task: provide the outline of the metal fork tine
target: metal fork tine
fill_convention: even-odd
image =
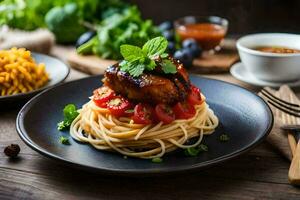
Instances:
[[[265,93],[272,98],[278,100],[278,101],[284,103],[282,104],[287,104],[287,105],[296,107],[300,108],[300,105],[298,104],[293,103],[285,101],[286,100],[283,100],[272,94],[267,90],[264,88],[260,91],[263,93]]]
[[[299,114],[292,112],[289,110],[283,107],[281,107],[269,100],[266,101],[271,104],[271,105],[284,112],[290,115],[292,115],[296,117],[300,117],[300,114]]]
[[[280,100],[282,101],[277,100],[279,99],[277,96],[276,99],[272,97],[275,97],[274,95],[270,96],[271,95],[264,93],[266,92],[262,90],[261,93],[263,95],[267,98],[268,98],[268,100],[279,105],[287,110],[290,110],[290,112],[295,112],[297,113],[295,114],[300,113],[300,109],[298,109],[288,106],[289,105],[293,103],[286,102],[288,103],[282,103],[287,101]],[[285,104],[289,103],[288,105]],[[294,105],[296,105],[296,104],[292,104]]]

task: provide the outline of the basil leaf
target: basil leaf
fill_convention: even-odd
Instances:
[[[121,45],[120,48],[120,52],[126,61],[130,61],[129,62],[141,59],[145,57],[145,56],[141,48],[136,46],[130,45]]]
[[[172,61],[165,59],[161,62],[162,71],[163,69],[164,73],[168,74],[169,73],[173,74],[177,72],[176,65],[172,63]]]
[[[146,52],[147,56],[151,56],[160,55],[164,53],[168,45],[168,41],[163,37],[157,37],[150,40],[144,44],[142,49],[145,54]]]

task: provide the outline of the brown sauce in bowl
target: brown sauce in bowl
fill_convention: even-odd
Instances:
[[[222,41],[226,34],[226,28],[225,28],[220,25],[208,23],[196,23],[198,24],[194,24],[182,25],[177,28],[176,29],[177,32],[183,40],[189,38],[194,38],[201,46],[204,50],[208,50],[212,49],[218,45],[219,45],[221,41]]]
[[[300,53],[300,50],[296,49],[289,48],[285,47],[273,46],[260,46],[262,47],[258,47],[254,48],[254,50],[261,51],[261,52],[276,53],[287,54],[296,53]]]

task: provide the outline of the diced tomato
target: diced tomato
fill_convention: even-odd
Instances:
[[[95,90],[94,89],[93,96],[93,100],[97,106],[104,108],[106,108],[106,103],[115,96],[115,95],[114,91],[110,89],[110,88],[106,86],[103,86],[99,88]]]
[[[115,96],[106,103],[107,104],[107,108],[111,113],[113,115],[117,117],[119,117],[124,116],[125,111],[129,109],[130,109],[131,106],[129,101],[125,99],[124,98],[119,96]]]
[[[134,114],[132,118],[135,123],[140,124],[150,124],[152,123],[154,110],[153,109],[150,105],[146,104],[145,104],[140,103],[136,105],[134,109]]]
[[[190,104],[185,102],[178,102],[173,108],[174,114],[175,112],[176,119],[188,119],[192,117],[196,114],[196,111],[193,105]]]
[[[174,121],[175,119],[175,115],[171,107],[165,104],[158,104],[157,106],[156,104],[155,110],[155,114],[158,120],[163,122],[164,124],[168,124]]]
[[[202,103],[202,101],[200,89],[192,85],[191,88],[191,90],[187,98],[187,102],[192,105],[198,105]]]

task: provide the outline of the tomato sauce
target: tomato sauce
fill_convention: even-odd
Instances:
[[[226,28],[225,28],[220,25],[209,23],[200,23],[196,24],[191,24],[179,26],[176,30],[177,32],[183,40],[189,38],[194,38],[201,46],[204,50],[209,50],[214,48],[219,45],[221,41],[222,41],[226,34]]]

